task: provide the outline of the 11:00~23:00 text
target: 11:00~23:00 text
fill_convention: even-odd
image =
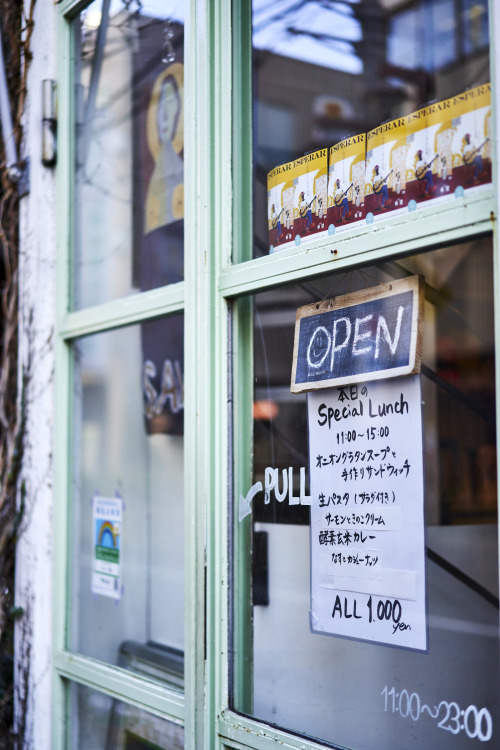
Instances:
[[[492,738],[493,724],[491,715],[486,707],[479,709],[474,705],[470,705],[464,710],[455,702],[442,701],[436,706],[431,707],[426,704],[422,704],[420,697],[416,692],[410,693],[405,689],[398,693],[394,687],[388,689],[387,684],[381,692],[385,699],[385,705],[384,710],[399,714],[403,718],[409,717],[415,722],[426,713],[433,719],[437,721],[437,727],[456,735],[463,731],[472,739],[476,738],[484,743]]]

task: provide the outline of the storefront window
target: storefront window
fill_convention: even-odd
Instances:
[[[168,15],[161,5],[152,1],[138,4],[132,11],[130,3],[94,1],[77,18],[73,25],[75,53],[75,220],[74,285],[74,307],[81,308],[183,280],[184,206],[183,158],[184,151],[184,2],[169,3]]]
[[[68,585],[60,596],[55,671],[64,686],[57,698],[73,747],[183,748],[184,723],[192,744],[269,745],[292,734],[352,750],[464,750],[478,741],[498,745],[500,714],[495,350],[494,243],[491,234],[493,127],[487,0],[384,0],[193,3],[185,37],[186,3],[98,1],[70,6],[64,52],[71,63],[72,152],[69,161],[68,282],[71,310],[60,315],[58,358],[60,381],[72,385],[57,444],[72,455],[58,460],[60,508],[67,508],[57,554],[67,555]],[[410,375],[419,425],[412,435],[412,459],[396,462],[407,435],[362,424],[363,441],[373,440],[376,465],[356,455],[349,409],[323,449],[311,453],[311,394],[290,392],[297,309],[410,280],[423,288],[418,373]],[[384,569],[398,594],[388,593],[379,547],[373,542],[363,560],[374,572],[336,577],[314,567],[313,547],[321,545],[335,566],[361,564],[342,548],[371,539],[357,515],[339,521],[332,505],[348,501],[341,474],[323,496],[314,493],[314,467],[344,463],[345,477],[377,473],[379,489],[354,488],[369,509],[366,524],[402,526],[403,503],[381,477],[398,471],[420,487],[420,529],[409,536],[423,563],[417,570],[401,534],[393,545],[407,567]],[[312,594],[319,587],[333,620],[365,620],[379,634],[379,621],[389,622],[389,638],[319,630]],[[184,147],[195,165],[185,173],[193,242],[184,244]],[[313,162],[320,151],[321,165],[270,183],[296,161]],[[335,395],[342,402],[373,386],[369,376]],[[384,321],[377,329],[391,351],[396,340]],[[184,356],[189,364],[188,409],[184,420]],[[349,142],[347,173],[333,149]],[[325,359],[325,346],[320,333],[314,367]],[[184,144],[184,103],[193,121]],[[405,614],[418,598],[419,619],[410,621]],[[374,144],[368,136],[379,129],[392,135]],[[318,509],[324,509],[322,529],[314,535]],[[445,202],[464,217],[454,225]],[[358,355],[366,337],[357,327]]]
[[[487,236],[459,245],[344,270],[332,275],[254,295],[253,488],[260,481],[251,503],[236,515],[240,548],[235,550],[237,580],[243,584],[244,539],[252,538],[248,561],[252,573],[247,592],[253,624],[245,639],[234,639],[235,686],[247,685],[247,691],[235,690],[235,708],[277,726],[355,750],[396,750],[421,747],[464,748],[479,740],[497,746],[499,728],[498,639],[499,635],[494,331],[492,242]],[[420,543],[425,557],[427,648],[421,651],[311,632],[311,547],[309,515],[321,499],[310,495],[309,478],[319,457],[309,455],[307,395],[290,393],[296,308],[420,274],[426,282],[421,373],[425,531]],[[348,417],[338,427],[337,443],[332,430],[321,453],[344,463],[346,479],[358,460]],[[396,458],[384,466],[381,455],[395,455],[404,448],[376,434],[372,471],[398,471]],[[341,478],[331,485],[324,521],[325,529],[344,508],[345,481]],[[344,610],[348,588],[330,593],[332,617],[365,617],[365,612]],[[333,555],[347,556],[345,534],[328,533],[322,539]],[[371,496],[368,478],[362,494],[372,513],[384,506]],[[242,633],[245,624],[236,620],[234,633]],[[363,432],[375,423],[366,415]]]
[[[363,0],[351,3],[295,2],[289,1],[271,5],[263,0],[253,0],[253,174],[254,258],[296,245],[315,238],[323,240],[358,217],[358,226],[366,227],[374,210],[363,198],[371,192],[389,191],[383,208],[412,208],[411,199],[420,205],[420,192],[441,189],[451,198],[457,186],[468,190],[462,179],[448,185],[452,170],[462,165],[467,136],[475,140],[468,123],[460,132],[460,111],[443,118],[431,125],[420,117],[416,128],[408,121],[393,139],[394,155],[386,164],[377,157],[370,165],[372,147],[368,134],[381,126],[413,115],[426,107],[450,100],[489,82],[488,3],[462,0],[419,0],[407,1]],[[330,149],[347,140],[365,137],[366,173],[361,153],[348,175],[332,169],[336,158],[328,160]],[[297,174],[286,165],[325,149],[325,161],[316,168],[318,180],[308,188],[298,187]],[[482,159],[490,159],[491,132],[481,133],[474,145]],[[289,177],[271,182],[269,175],[280,168]],[[423,185],[423,164],[432,175],[433,184]],[[343,204],[346,209],[338,216],[326,210]],[[419,139],[426,128],[432,128],[424,138]],[[306,224],[307,208],[312,213]]]
[[[183,367],[183,316],[178,315],[79,339],[73,345],[75,362],[74,419],[75,444],[73,485],[74,497],[73,510],[71,648],[83,654],[129,669],[138,660],[149,667],[141,671],[147,677],[166,680],[175,687],[182,687],[184,630],[184,541],[183,426],[184,404]]]

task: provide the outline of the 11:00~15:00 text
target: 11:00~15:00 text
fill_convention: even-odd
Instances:
[[[363,438],[366,436],[366,440],[373,440],[376,438],[384,438],[389,436],[389,426],[383,426],[381,427],[369,427],[364,431],[360,432],[355,430],[342,431],[336,434],[337,444],[342,445],[345,443],[355,442],[359,438]]]
[[[484,743],[492,738],[493,724],[491,715],[486,707],[479,709],[474,705],[470,705],[464,710],[455,702],[441,701],[437,706],[431,707],[426,704],[422,704],[420,697],[416,692],[409,694],[405,688],[399,694],[393,686],[390,690],[386,685],[381,692],[385,699],[385,705],[384,710],[399,714],[403,718],[409,717],[416,722],[425,713],[438,722],[437,727],[456,735],[463,731],[472,739],[476,738]]]

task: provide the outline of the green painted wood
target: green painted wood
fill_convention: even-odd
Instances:
[[[60,17],[64,17],[68,20],[75,17],[78,13],[85,9],[89,4],[89,0],[60,0],[59,9]]]
[[[68,339],[112,329],[118,327],[129,325],[160,316],[182,312],[184,307],[185,285],[183,281],[166,287],[144,292],[104,303],[100,305],[69,312],[63,316],[60,329],[60,334],[63,338]]]
[[[226,302],[217,292],[217,279],[222,269],[230,264],[233,232],[233,213],[231,179],[232,140],[231,121],[231,0],[213,0],[207,3],[208,79],[207,99],[204,104],[205,122],[203,133],[209,158],[206,164],[207,193],[200,192],[207,202],[207,244],[207,257],[206,268],[199,267],[204,306],[198,311],[208,328],[200,347],[199,368],[200,388],[197,395],[205,406],[199,416],[202,429],[199,446],[205,463],[206,513],[206,633],[205,731],[204,748],[212,748],[216,746],[218,717],[222,706],[227,704],[228,622],[228,472],[228,312]],[[203,370],[207,379],[202,382]]]
[[[232,77],[233,99],[232,103],[233,163],[233,213],[236,219],[233,223],[234,230],[233,245],[233,264],[249,260],[253,257],[253,183],[252,90],[252,13],[251,2],[234,0],[232,4],[233,29],[232,46]]]
[[[284,730],[277,729],[266,724],[230,711],[224,711],[220,718],[220,726],[221,734],[231,747],[248,747],[257,750],[267,750],[278,747],[288,750],[319,750],[325,747],[323,744],[298,736],[289,733]]]
[[[208,67],[209,52],[207,40],[208,14],[207,4],[192,0],[189,27],[185,31],[185,148],[184,157],[186,205],[196,206],[192,222],[185,224],[185,293],[187,302],[184,319],[185,331],[185,385],[184,436],[186,457],[185,462],[185,651],[185,747],[200,749],[204,747],[205,721],[204,707],[205,675],[205,510],[207,498],[207,489],[204,482],[206,460],[200,450],[203,446],[204,438],[198,431],[204,430],[205,400],[203,376],[200,378],[200,358],[206,356],[203,349],[207,323],[204,319],[205,291],[203,284],[210,246],[211,218],[209,206],[197,201],[197,196],[210,190],[207,165],[208,88],[209,84]]]
[[[232,527],[232,559],[229,563],[232,567],[233,582],[231,596],[232,618],[232,632],[229,637],[232,642],[232,663],[228,665],[232,676],[233,704],[240,710],[253,713],[253,613],[251,587],[252,520],[249,516],[240,524],[238,520],[239,494],[246,495],[252,483],[253,427],[252,405],[253,401],[253,307],[250,298],[244,298],[234,303],[232,334],[233,347],[232,360],[228,366],[232,367],[233,445],[233,467],[232,505],[229,516]],[[252,196],[253,192],[252,137],[252,2],[233,2],[233,30],[232,61],[233,99],[232,103],[233,123],[233,215],[238,218],[234,223],[233,257],[236,264],[251,260],[253,255],[253,215]],[[236,270],[233,266],[227,270],[230,274]]]
[[[58,141],[57,200],[57,257],[61,259],[57,266],[56,293],[55,392],[56,396],[54,470],[55,479],[54,492],[54,636],[53,646],[55,655],[65,648],[67,631],[68,591],[69,568],[68,557],[69,510],[70,484],[70,387],[72,371],[69,349],[59,335],[62,321],[69,306],[69,290],[68,257],[72,228],[73,189],[71,159],[74,147],[73,129],[68,127],[60,130]],[[70,112],[74,84],[70,26],[61,13],[58,20],[58,99],[59,113]],[[54,668],[53,685],[53,745],[56,750],[64,750],[67,746],[69,726],[67,683]]]
[[[495,327],[495,367],[496,399],[496,413],[497,435],[500,422],[500,243],[500,232],[498,222],[500,214],[500,194],[498,190],[499,168],[499,149],[498,136],[492,138],[492,175],[493,183],[496,188],[495,201],[495,209],[496,219],[493,223],[494,269]],[[500,99],[500,50],[495,42],[500,39],[500,4],[494,0],[489,0],[490,38],[490,57],[492,92],[492,123],[493,133],[498,134],[499,120],[500,116],[496,104]],[[500,452],[497,448],[497,477],[500,477]],[[498,547],[500,550],[500,523],[497,527],[498,539]],[[500,487],[497,482],[497,493],[500,492]],[[500,578],[500,559],[499,561],[499,580]]]
[[[184,720],[184,697],[182,693],[167,689],[159,683],[143,679],[132,672],[116,668],[93,659],[65,651],[61,651],[53,657],[58,674],[62,677],[103,693],[113,698],[124,701],[169,720],[180,722]]]
[[[252,540],[253,526],[251,514],[239,522],[239,496],[245,497],[252,485],[253,425],[253,306],[251,298],[243,297],[234,305],[233,326],[233,419],[234,469],[233,506],[229,515],[232,523],[232,567],[234,579],[232,593],[232,644],[233,704],[238,710],[251,714],[253,710],[253,618],[252,595]]]
[[[493,191],[489,189],[482,194],[442,205],[427,213],[423,211],[403,217],[396,217],[336,238],[319,239],[304,246],[285,250],[246,262],[222,271],[219,278],[219,292],[229,297],[257,291],[321,274],[330,273],[356,263],[372,262],[383,257],[391,257],[404,253],[413,253],[448,243],[457,242],[481,233],[492,231],[495,213],[497,209]]]

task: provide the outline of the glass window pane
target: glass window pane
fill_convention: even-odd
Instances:
[[[251,518],[236,519],[239,546],[234,550],[238,602],[244,600],[241,587],[246,585],[247,611],[235,604],[235,677],[233,697],[235,708],[268,722],[354,750],[396,750],[427,747],[467,748],[474,733],[496,746],[500,731],[498,666],[499,632],[494,332],[492,242],[486,237],[464,244],[350,270],[254,296],[253,482],[265,486],[268,467],[279,470],[278,491],[258,492],[251,502]],[[290,393],[295,318],[297,307],[415,274],[425,276],[425,319],[423,339],[422,391],[426,537],[425,541],[427,600],[428,653],[310,633],[310,546],[309,507],[297,500],[309,492],[308,483],[301,480],[301,466],[309,476],[307,395]],[[340,453],[328,442],[323,454]],[[245,565],[252,571],[251,582],[244,577]],[[343,490],[334,483],[332,497]],[[341,460],[351,461],[347,448]],[[237,487],[237,497],[249,489]]]
[[[183,437],[183,316],[179,315],[80,339],[75,342],[74,439],[73,572],[70,647],[86,655],[127,667],[135,657],[150,663],[149,677],[167,678],[175,685],[182,685],[182,657],[184,624]]]
[[[148,713],[142,710],[81,685],[71,684],[71,703],[73,716],[71,746],[72,750],[184,750],[184,731],[183,727]]]
[[[448,99],[490,80],[488,36],[488,5],[486,0],[360,0],[356,2],[309,2],[253,0],[253,66],[252,70],[254,175],[253,186],[254,257],[285,247],[293,246],[296,230],[304,238],[300,224],[291,227],[295,232],[289,233],[292,217],[299,218],[297,200],[291,207],[288,192],[292,185],[283,180],[281,196],[268,199],[268,173],[279,166],[321,149],[329,149],[347,138],[367,133],[389,121],[409,115],[430,103]],[[322,228],[324,201],[317,189],[311,191],[314,226]],[[351,214],[358,195],[349,192],[349,182],[362,192],[355,170],[343,186]],[[400,192],[395,177],[387,182],[395,201]],[[445,149],[442,142],[437,149],[451,170],[451,156],[443,156]],[[269,237],[280,219],[278,237]],[[411,173],[413,162],[407,162],[405,169]],[[432,165],[435,176],[439,172],[437,162]],[[458,139],[454,153],[459,153]],[[394,167],[393,174],[403,171]]]
[[[80,308],[183,280],[184,194],[183,190],[184,2],[180,0],[168,4],[168,10],[151,1],[142,3],[129,12],[127,4],[96,0],[74,21],[75,69],[75,107],[76,117],[73,288],[74,307]]]

